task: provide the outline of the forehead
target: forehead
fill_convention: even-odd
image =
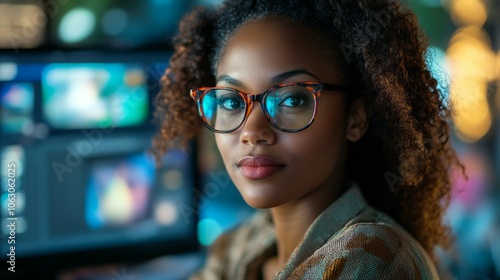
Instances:
[[[224,74],[244,82],[248,80],[252,82],[258,81],[263,82],[268,81],[271,77],[287,71],[298,69],[305,69],[313,73],[323,82],[344,82],[342,63],[331,56],[332,51],[327,50],[325,45],[311,29],[300,24],[278,19],[266,19],[268,20],[252,21],[244,24],[229,38],[220,58],[217,70],[217,76]]]

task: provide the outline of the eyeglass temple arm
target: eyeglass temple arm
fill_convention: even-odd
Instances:
[[[350,91],[351,90],[347,87],[340,85],[335,84],[323,83],[323,90],[336,91],[349,93]]]

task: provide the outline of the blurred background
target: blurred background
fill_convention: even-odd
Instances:
[[[12,233],[7,225],[16,217],[15,241],[16,277],[36,270],[45,277],[60,279],[184,279],[203,264],[206,248],[224,231],[236,225],[254,212],[244,202],[225,172],[211,133],[206,132],[186,151],[174,150],[165,155],[162,168],[156,170],[151,155],[147,152],[156,127],[152,120],[152,101],[159,89],[159,82],[171,54],[171,41],[181,17],[196,5],[215,7],[220,0],[146,0],[142,1],[24,0],[0,1],[0,49],[1,221],[0,258],[2,262],[2,277],[14,275],[7,270],[12,253],[8,241]],[[428,58],[430,69],[443,86],[447,101],[454,106],[453,143],[467,169],[468,181],[456,175],[451,204],[445,219],[455,237],[450,249],[438,250],[443,262],[442,272],[450,279],[500,279],[500,0],[410,0],[410,4],[430,39]],[[15,193],[15,202],[9,200],[11,193]],[[15,185],[7,180],[15,175]]]

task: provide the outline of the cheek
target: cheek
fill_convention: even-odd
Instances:
[[[345,119],[342,114],[341,110],[336,112],[326,113],[317,118],[311,127],[303,131],[303,134],[295,135],[290,135],[295,137],[289,137],[287,147],[295,147],[295,153],[297,153],[296,158],[301,158],[301,165],[310,170],[320,172],[320,170],[333,170],[343,159],[344,152],[346,148]]]
[[[312,168],[322,168],[321,165],[331,162],[338,156],[340,151],[344,146],[345,135],[342,130],[343,126],[338,128],[332,127],[323,127],[320,129],[316,129],[313,131],[307,131],[307,135],[290,135],[296,137],[287,137],[283,139],[283,143],[292,154],[295,154],[294,159],[300,159],[302,166],[309,166]]]
[[[237,137],[231,134],[220,134],[216,133],[215,136],[216,143],[219,151],[226,166],[226,168],[228,163],[227,161],[229,158],[229,154],[231,150],[232,149],[230,148],[235,146],[235,141]]]

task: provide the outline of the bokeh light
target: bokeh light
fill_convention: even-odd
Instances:
[[[499,81],[500,83],[500,49],[497,54],[496,65],[496,77],[497,81]]]
[[[66,43],[76,43],[81,41],[85,39],[92,34],[95,27],[96,21],[94,14],[90,10],[82,8],[76,8],[65,15],[61,21],[59,28],[59,36],[62,41]]]
[[[155,220],[161,225],[170,225],[174,223],[177,219],[178,217],[178,212],[175,205],[172,202],[168,201],[160,201],[156,206],[154,212]]]
[[[449,46],[446,53],[449,64],[449,70],[452,81],[451,91],[450,96],[454,111],[454,122],[457,134],[460,139],[465,142],[472,143],[481,139],[489,130],[492,124],[492,118],[487,99],[488,83],[496,79],[496,55],[492,49],[492,45],[490,37],[484,30],[477,26],[470,25],[458,29],[453,35],[449,42]]]
[[[16,63],[6,62],[4,63],[0,63],[0,81],[8,81],[13,80],[16,76],[18,72],[18,68]]]
[[[487,133],[491,126],[492,120],[487,100],[487,81],[473,76],[455,78],[452,88],[451,97],[455,112],[454,121],[458,137],[465,142],[475,142],[482,138]]]
[[[483,26],[487,19],[488,13],[486,6],[483,0],[451,0],[450,3],[450,11],[451,17],[454,23],[458,26],[464,26],[468,25]]]
[[[167,189],[172,190],[176,190],[180,188],[184,185],[184,177],[183,173],[179,170],[174,169],[164,173],[162,176],[162,185]]]
[[[458,29],[450,40],[449,46],[447,53],[450,63],[451,76],[476,76],[491,80],[495,78],[495,55],[491,47],[491,40],[488,34],[481,29],[473,26]]]
[[[48,19],[41,5],[29,4],[22,4],[0,3],[0,9],[1,13],[0,20],[0,48],[17,49],[26,49],[35,48],[41,45],[45,36],[45,29]]]
[[[214,242],[217,237],[221,234],[222,230],[222,229],[218,222],[212,219],[204,219],[198,222],[198,237],[201,244],[205,246],[208,246]]]
[[[110,36],[115,36],[121,34],[126,28],[128,24],[129,20],[128,15],[124,9],[118,8],[114,8],[105,13],[102,19],[101,26],[104,33]]]

